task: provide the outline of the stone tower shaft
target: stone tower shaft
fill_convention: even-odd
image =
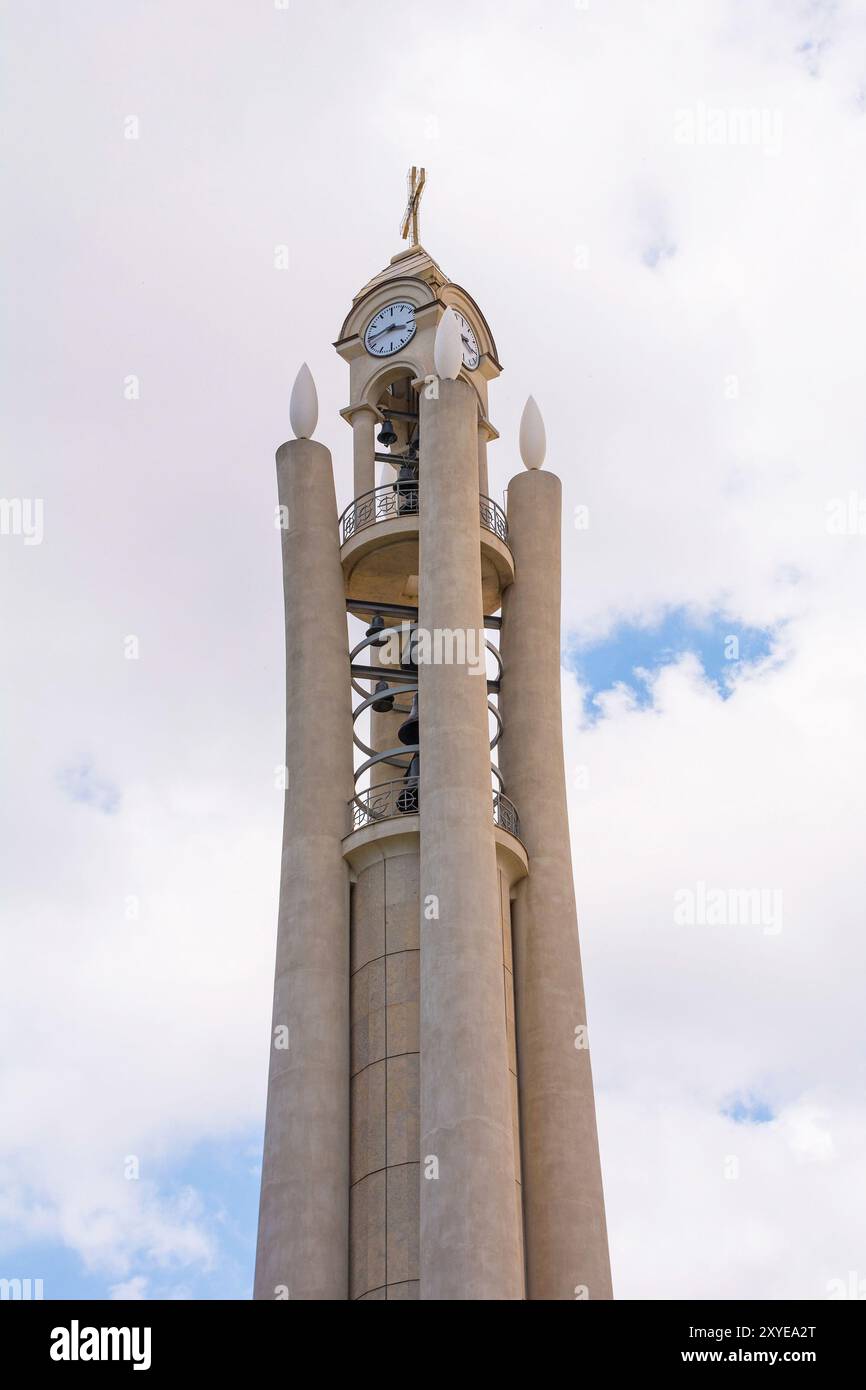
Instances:
[[[497,437],[488,415],[488,385],[501,371],[493,336],[476,302],[415,244],[359,291],[334,346],[349,367],[353,497],[337,517],[330,454],[307,438],[283,445],[277,455],[279,495],[289,520],[283,535],[287,678],[287,784],[271,1056],[255,1291],[256,1298],[494,1300],[605,1298],[612,1297],[568,830],[559,696],[560,484],[534,468],[511,481],[506,511],[488,496],[487,445]],[[443,320],[458,354],[452,312],[462,337],[463,365],[437,374],[434,348]]]

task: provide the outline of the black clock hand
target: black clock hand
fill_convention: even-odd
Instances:
[[[399,330],[408,327],[408,323],[404,324],[391,324],[369,336],[369,341],[372,341],[385,334],[390,332]]]

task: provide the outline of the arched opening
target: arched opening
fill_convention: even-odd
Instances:
[[[377,434],[375,458],[381,467],[380,482],[385,483],[393,481],[395,472],[400,482],[417,484],[420,446],[420,428],[418,392],[412,384],[414,378],[412,372],[405,372],[387,381],[382,381],[374,390],[372,402],[383,416],[383,423]]]

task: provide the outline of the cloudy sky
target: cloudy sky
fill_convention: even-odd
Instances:
[[[4,625],[0,1106],[0,1276],[44,1279],[45,1296],[249,1297],[265,1093],[281,820],[283,638],[273,450],[287,436],[290,383],[305,359],[319,384],[321,439],[333,449],[340,505],[348,501],[352,436],[337,412],[349,400],[346,369],[331,347],[354,293],[396,253],[407,165],[427,165],[422,242],[485,309],[506,371],[492,392],[491,490],[498,499],[517,466],[517,421],[529,391],[539,399],[565,496],[563,674],[573,836],[615,1289],[620,1298],[866,1295],[864,1028],[866,688],[866,287],[866,4],[861,0],[575,0],[387,3],[382,0],[86,0],[75,6],[16,0],[4,7],[7,318],[2,495],[23,505],[5,512],[0,544]],[[747,889],[762,893],[745,923],[728,909]]]

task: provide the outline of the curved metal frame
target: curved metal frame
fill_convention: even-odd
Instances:
[[[354,727],[357,718],[381,696],[382,692],[366,692],[356,680],[352,679],[352,689],[362,698],[360,703],[354,707],[352,714],[354,745],[370,759],[389,762],[394,766],[405,767],[407,763],[395,763],[391,757],[384,757],[363,743],[355,732]],[[398,668],[383,666],[381,679],[389,681],[389,689],[395,696],[415,693],[418,689],[418,678],[407,679],[409,668]],[[368,647],[381,644],[380,639],[384,636],[402,634],[402,626],[381,628],[372,639],[366,636],[350,651],[350,666],[358,654]],[[488,698],[487,705],[496,722],[496,730],[490,742],[491,751],[500,741],[503,731],[502,719],[497,706]],[[493,655],[497,664],[497,674],[500,679],[503,670],[499,650],[486,638],[485,646]],[[419,751],[417,747],[405,745],[406,752]],[[417,623],[409,624],[409,633],[417,627]]]
[[[402,635],[402,624],[398,626],[385,627],[379,630],[375,636],[371,638],[367,636],[352,649],[349,654],[350,667],[358,654],[368,647],[383,645],[379,639],[393,635]],[[388,679],[388,672],[393,672],[394,678],[397,679],[416,669],[408,666],[399,668],[388,666],[382,667],[383,679]],[[368,692],[360,687],[357,680],[352,677],[351,684],[356,694],[366,698]],[[417,626],[417,622],[409,624],[410,633],[413,628]]]
[[[373,766],[382,762],[386,762],[392,766],[405,769],[411,764],[411,755],[408,762],[404,763],[396,762],[395,758],[404,754],[412,755],[420,752],[418,744],[405,745],[385,750],[370,757],[355,770],[354,777],[356,788],[356,793],[353,800],[357,798],[358,792],[357,783],[360,777]],[[362,788],[361,792],[368,790]]]
[[[372,638],[366,635],[363,640],[358,643],[350,650],[349,657],[351,663],[359,653],[369,646],[379,646],[385,644],[379,639],[393,635],[402,635],[403,629],[403,624],[380,628]],[[417,621],[407,624],[410,634],[418,625]],[[385,667],[382,670],[396,669]]]
[[[377,751],[364,744],[355,731],[354,726],[357,716],[376,699],[380,698],[382,692],[372,695],[353,711],[353,745],[366,755],[367,761],[355,770],[354,777],[356,786],[360,776],[371,767],[380,762],[385,762],[392,766],[402,769],[408,768],[413,754],[420,752],[419,744],[401,744],[399,748]],[[394,694],[413,692],[417,690],[417,683],[410,686],[394,687]],[[409,756],[407,761],[397,761],[404,754]]]
[[[394,766],[405,767],[409,764],[395,762],[392,755],[395,751],[399,754],[404,751],[408,753],[420,752],[419,745],[403,745],[397,750],[387,750],[378,753],[363,742],[354,729],[355,720],[381,696],[382,692],[374,692],[358,705],[353,711],[353,744],[370,760],[363,765],[365,769],[379,761],[386,761]],[[489,745],[491,751],[496,747],[502,736],[503,728],[501,716],[496,706],[488,699],[488,712],[493,715],[496,722],[496,729]],[[395,695],[414,693],[417,689],[417,683],[410,685],[389,686],[390,691]],[[491,767],[496,768],[492,762]]]
[[[368,696],[353,710],[352,720],[354,725],[357,718],[378,699],[382,697],[383,692],[374,692]],[[389,686],[389,693],[395,695],[417,692],[417,681],[414,683]],[[353,730],[353,744],[370,758],[376,757],[376,751],[367,747]],[[409,745],[404,745],[408,751]]]
[[[403,623],[381,628],[372,639],[366,636],[349,651],[350,666],[360,652],[372,645],[384,645],[379,639],[393,635],[399,636],[403,634]],[[485,649],[490,652],[494,658],[496,665],[496,681],[501,680],[503,672],[503,665],[499,648],[492,643],[489,638],[484,638]],[[383,667],[383,673],[393,671],[396,675],[405,670],[418,669],[414,667]],[[410,635],[419,626],[417,619],[407,623]],[[363,695],[367,693],[357,687],[357,683],[353,680],[352,684],[358,694]]]
[[[358,781],[374,766],[381,763],[406,771],[411,764],[412,756],[420,751],[420,744],[404,745],[376,752],[362,741],[355,730],[356,721],[360,715],[382,696],[382,692],[368,692],[353,678],[351,682],[353,690],[362,697],[361,701],[352,711],[352,736],[354,746],[365,755],[365,761],[354,771],[355,795],[349,804],[360,806],[359,797],[377,789],[371,788],[358,789]],[[383,665],[381,679],[389,681],[389,691],[395,696],[418,693],[418,679],[413,668],[398,668]],[[350,650],[350,666],[359,653],[370,647],[382,645],[382,638],[403,634],[403,623],[399,626],[383,627],[371,637],[367,635]],[[489,745],[491,752],[501,739],[503,731],[502,719],[497,706],[488,698],[487,705],[496,722],[496,729]],[[493,791],[495,807],[497,798],[504,795],[504,783],[497,765],[491,761],[491,772],[499,789]],[[497,676],[501,678],[503,668],[499,650],[486,638],[485,646],[494,656],[497,666]],[[407,624],[410,635],[418,626],[417,620]],[[382,787],[390,784],[381,782]]]
[[[500,652],[498,648],[492,644],[490,640],[485,638],[485,645],[487,649],[494,657],[497,669],[496,680],[501,681],[503,670],[503,665]]]
[[[490,742],[490,748],[492,752],[502,737],[503,727],[501,716],[497,707],[488,699],[488,711],[493,714],[496,721],[496,731],[493,738]]]

